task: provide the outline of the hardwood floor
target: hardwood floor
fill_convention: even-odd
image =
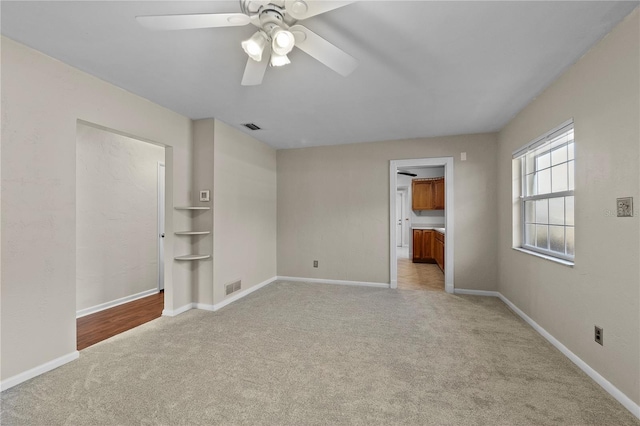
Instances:
[[[164,292],[159,293],[86,316],[77,319],[77,350],[81,350],[101,341],[160,317],[164,306]]]
[[[398,289],[422,290],[439,291],[444,291],[444,274],[436,264],[422,263],[413,263],[411,259],[405,258],[398,258]]]

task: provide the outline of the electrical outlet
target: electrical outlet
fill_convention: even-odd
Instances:
[[[617,198],[617,217],[633,217],[633,197],[626,197],[624,198]]]
[[[314,268],[318,268],[318,261],[316,260],[313,261],[313,266]]]
[[[601,327],[595,326],[594,333],[594,338],[595,342],[601,345],[603,345],[603,330]]]

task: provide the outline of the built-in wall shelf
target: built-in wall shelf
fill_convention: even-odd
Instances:
[[[191,261],[207,259],[211,257],[211,255],[205,254],[190,254],[192,255],[187,255],[175,257],[175,260],[184,261]]]
[[[174,258],[177,261],[194,261],[207,259],[212,256],[209,254],[188,254],[186,255],[178,256]],[[175,206],[174,208],[177,210],[194,211],[202,211],[211,210],[211,207],[207,206]],[[189,236],[204,235],[211,234],[211,231],[197,231],[182,231],[174,232],[175,235],[184,236]]]
[[[176,235],[206,235],[212,233],[209,231],[183,231],[179,232],[175,232]]]
[[[178,206],[174,208],[177,210],[210,210],[210,207],[206,206]]]

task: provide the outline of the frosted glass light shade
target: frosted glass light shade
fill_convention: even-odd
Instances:
[[[293,34],[289,31],[283,29],[279,27],[275,27],[271,33],[272,41],[272,47],[273,51],[280,55],[287,55],[293,48],[295,44],[295,38]]]
[[[268,41],[266,35],[261,31],[257,31],[251,38],[242,42],[241,45],[244,50],[250,58],[258,62],[262,61],[262,55],[266,46]]]
[[[287,55],[280,55],[274,52],[273,51],[271,58],[271,66],[277,67],[279,66],[283,66],[291,63]]]

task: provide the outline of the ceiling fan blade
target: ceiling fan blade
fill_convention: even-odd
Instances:
[[[153,30],[172,30],[193,29],[219,27],[242,26],[249,24],[252,21],[250,17],[241,13],[230,13],[226,14],[201,14],[179,15],[141,16],[136,17],[137,21],[146,28]]]
[[[294,34],[296,43],[294,45],[320,62],[341,75],[346,76],[353,72],[358,65],[358,61],[350,55],[302,25],[295,25],[290,27],[290,31]]]
[[[347,1],[316,0],[315,0],[285,0],[285,8],[288,14],[293,18],[297,20],[301,20],[339,8],[355,2],[355,0]]]
[[[270,58],[271,54],[270,49],[266,49],[263,53],[262,60],[258,62],[250,58],[248,58],[242,80],[241,85],[246,86],[260,85],[261,84],[267,68]]]

